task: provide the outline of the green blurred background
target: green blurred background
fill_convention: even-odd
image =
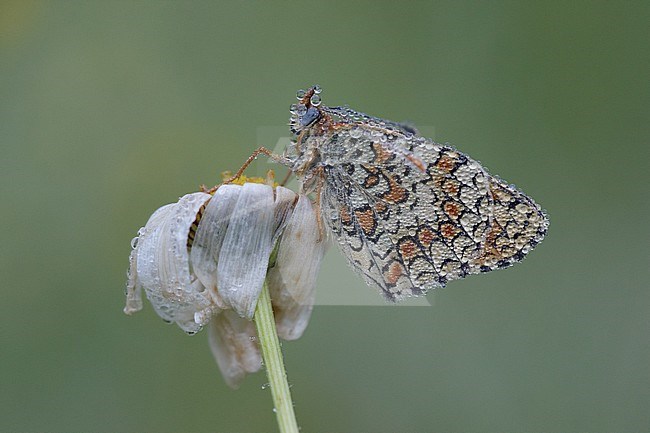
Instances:
[[[210,355],[204,332],[192,338],[157,318],[150,307],[130,318],[121,313],[130,239],[155,209],[204,184],[216,184],[221,170],[236,169],[257,145],[275,146],[287,133],[288,107],[297,89],[319,82],[327,105],[345,104],[388,119],[412,121],[484,163],[493,172],[524,189],[548,210],[552,222],[547,240],[525,261],[509,270],[466,278],[427,296],[433,307],[318,306],[303,338],[283,345],[299,421],[304,432],[641,432],[650,427],[649,167],[650,157],[650,2],[315,2],[311,3],[201,2],[5,2],[0,3],[1,276],[0,431],[173,432],[269,432],[277,430],[263,373],[248,377],[238,392],[226,388]],[[336,249],[329,250],[319,282],[319,297],[341,288],[351,296],[376,296],[346,265]],[[260,159],[250,171],[261,174],[271,165]]]

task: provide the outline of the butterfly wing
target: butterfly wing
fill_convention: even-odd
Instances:
[[[394,129],[384,135],[381,128],[354,127],[348,130],[340,130],[323,142],[324,154],[329,155],[321,206],[324,217],[338,240],[341,250],[353,267],[361,273],[370,285],[377,286],[387,299],[394,300],[404,296],[419,295],[431,288],[444,286],[448,280],[465,277],[470,271],[472,260],[479,257],[484,245],[489,219],[488,211],[490,200],[487,175],[478,164],[460,153],[420,137],[408,136]]]
[[[534,200],[516,188],[495,176],[489,178],[490,192],[492,199],[491,213],[492,220],[486,236],[485,244],[481,255],[472,262],[471,273],[486,272],[491,270],[505,268],[523,259],[545,236],[549,225],[549,221],[546,214]]]
[[[478,162],[447,146],[438,145],[430,140],[379,126],[351,125],[323,138],[322,150],[327,157],[324,166],[325,185],[321,197],[323,217],[338,241],[340,249],[349,262],[364,278],[369,285],[378,287],[387,299],[396,300],[404,296],[419,295],[431,288],[444,286],[449,280],[462,278],[469,274],[505,267],[520,259],[542,239],[547,225],[545,215],[530,198],[486,172]]]
[[[400,262],[389,236],[380,232],[377,213],[363,195],[360,189],[335,170],[331,170],[328,174],[327,180],[321,195],[321,209],[324,220],[337,241],[340,250],[346,258],[350,266],[361,275],[369,286],[377,288],[387,299],[394,300],[404,291],[416,291],[418,287],[413,283]]]

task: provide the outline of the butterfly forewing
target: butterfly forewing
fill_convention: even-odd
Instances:
[[[483,249],[490,218],[489,212],[490,199],[487,176],[479,164],[453,149],[438,145],[422,137],[408,136],[399,131],[387,130],[377,127],[357,126],[351,129],[337,130],[335,139],[325,136],[325,143],[336,143],[339,161],[331,161],[325,172],[326,184],[322,209],[328,215],[340,215],[341,230],[332,227],[344,254],[357,270],[370,277],[371,284],[379,287],[388,299],[420,294],[430,288],[443,286],[447,281],[463,277],[470,272],[472,261],[478,259]],[[413,164],[412,157],[424,164]]]

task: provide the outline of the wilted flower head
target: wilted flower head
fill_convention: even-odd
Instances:
[[[290,340],[299,338],[306,328],[314,302],[316,278],[325,247],[320,238],[316,216],[309,199],[288,189],[255,183],[229,184],[220,186],[213,195],[201,192],[185,195],[176,203],[163,206],[155,212],[133,241],[128,276],[125,313],[131,314],[142,309],[142,288],[157,314],[168,322],[174,322],[187,333],[195,333],[207,325],[211,349],[226,381],[231,387],[236,387],[245,374],[259,370],[261,366],[261,357],[256,341],[255,327],[251,322],[265,278],[270,291],[279,337]],[[276,258],[269,269],[269,262],[272,255]]]

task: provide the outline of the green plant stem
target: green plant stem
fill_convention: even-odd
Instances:
[[[281,433],[298,433],[299,431],[293,408],[293,404],[290,392],[278,337],[268,288],[265,282],[255,310],[254,319],[256,326],[260,345],[274,404],[277,421]]]

